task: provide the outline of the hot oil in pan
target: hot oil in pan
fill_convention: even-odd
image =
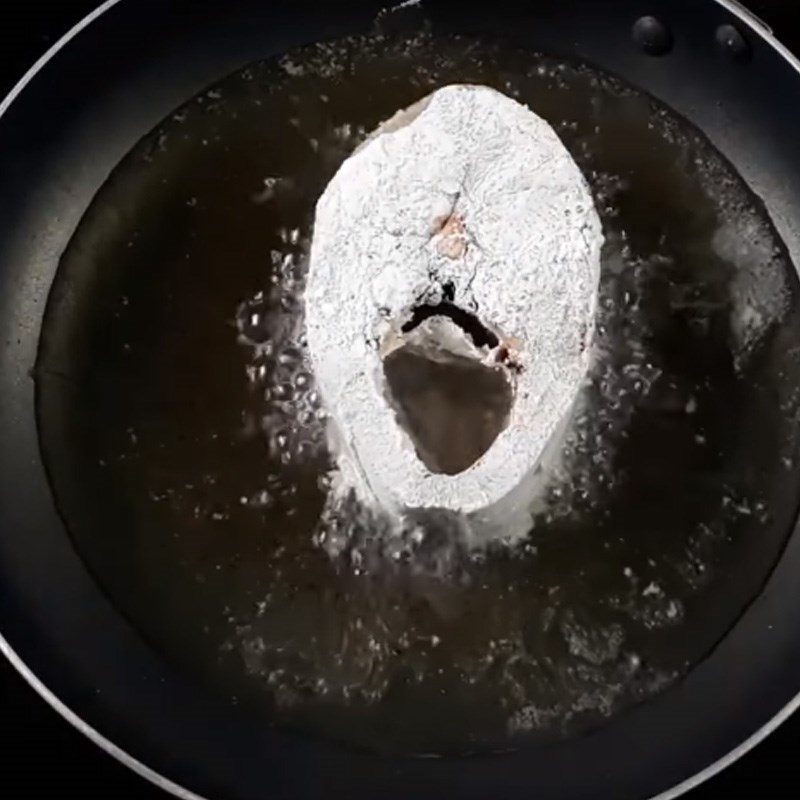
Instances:
[[[256,64],[188,103],[129,154],[99,193],[63,259],[50,302],[37,373],[41,439],[55,494],[76,546],[115,604],[164,656],[235,703],[308,732],[374,748],[412,752],[460,752],[508,746],[508,736],[522,733],[545,740],[573,733],[665,688],[711,650],[761,588],[781,550],[796,511],[800,340],[796,276],[761,205],[701,135],[641,94],[589,70],[470,40],[418,38],[410,42],[352,41],[299,51],[277,63]],[[592,184],[606,232],[595,364],[565,446],[566,469],[538,510],[535,527],[525,544],[472,555],[454,551],[365,570],[359,538],[370,521],[358,508],[329,509],[323,411],[305,360],[302,338],[302,289],[315,201],[343,158],[376,123],[437,87],[454,82],[487,83],[527,103],[554,125]],[[334,561],[318,543],[331,535],[356,544]]]

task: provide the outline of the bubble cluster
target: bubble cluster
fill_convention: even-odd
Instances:
[[[327,456],[325,429],[325,415],[312,374],[302,327],[302,297],[309,240],[296,228],[289,230],[282,228],[279,233],[283,248],[272,250],[269,255],[270,286],[240,304],[235,317],[241,343],[251,349],[252,356],[245,369],[248,384],[256,398],[259,415],[258,428],[266,438],[271,458],[284,467],[300,467],[324,463]]]

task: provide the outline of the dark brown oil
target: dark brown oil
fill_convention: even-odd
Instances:
[[[702,136],[642,94],[585,68],[486,43],[421,37],[409,42],[358,40],[298,51],[285,60],[254,65],[191,101],[138,145],[103,186],[64,255],[50,301],[37,370],[41,442],[56,497],[77,549],[117,607],[163,657],[212,690],[290,727],[357,745],[415,753],[468,751],[509,746],[509,736],[529,735],[543,741],[577,732],[665,688],[708,653],[761,589],[791,528],[798,500],[797,462],[800,342],[796,275],[761,205]],[[526,542],[479,553],[420,547],[415,555],[369,564],[359,544],[378,536],[377,523],[354,503],[331,508],[323,410],[306,364],[302,336],[302,285],[315,201],[342,159],[378,123],[442,84],[485,83],[520,99],[553,125],[585,172],[595,195],[607,234],[592,374],[567,433],[562,471],[537,507],[535,524]],[[319,542],[342,541],[338,559]]]
[[[406,345],[389,354],[383,361],[387,390],[397,413],[397,421],[409,435],[414,444],[417,455],[431,472],[452,475],[460,474],[478,460],[491,446],[506,425],[513,400],[512,386],[504,369],[497,366],[486,366],[473,358],[455,355],[434,358],[423,348]]]

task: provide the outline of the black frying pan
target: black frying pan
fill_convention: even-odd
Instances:
[[[795,589],[799,543],[793,535],[759,595],[708,657],[662,694],[578,736],[506,754],[433,760],[369,754],[271,727],[263,717],[214,696],[162,658],[114,606],[75,549],[56,508],[40,452],[33,381],[43,313],[60,259],[99,186],[135,143],[189,97],[243,65],[298,45],[371,29],[381,3],[279,3],[197,0],[191,3],[109,2],[61,41],[0,106],[0,218],[2,401],[0,408],[3,450],[0,466],[0,644],[6,656],[57,710],[118,759],[177,795],[230,798],[443,795],[449,797],[634,798],[674,796],[713,774],[769,733],[796,708],[800,679],[800,599]],[[745,12],[730,1],[544,1],[467,9],[463,4],[425,3],[425,12],[435,31],[492,35],[537,50],[587,61],[649,92],[700,128],[762,199],[793,262],[800,258],[800,160],[794,123],[800,96],[797,63]],[[666,26],[649,21],[635,24],[647,12]]]

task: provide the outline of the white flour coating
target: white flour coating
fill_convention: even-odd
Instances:
[[[600,221],[582,173],[551,127],[527,108],[487,87],[457,85],[443,88],[385,124],[343,164],[318,201],[306,295],[307,338],[316,378],[331,421],[341,481],[355,488],[360,497],[394,511],[435,508],[472,514],[502,509],[504,514],[526,502],[546,445],[570,409],[585,377],[593,328],[603,238]],[[447,287],[456,306],[475,314],[502,342],[494,353],[475,351],[475,357],[505,361],[515,392],[508,425],[474,465],[456,475],[434,474],[423,465],[387,398],[381,357],[403,342],[401,329],[416,305],[440,303]]]

